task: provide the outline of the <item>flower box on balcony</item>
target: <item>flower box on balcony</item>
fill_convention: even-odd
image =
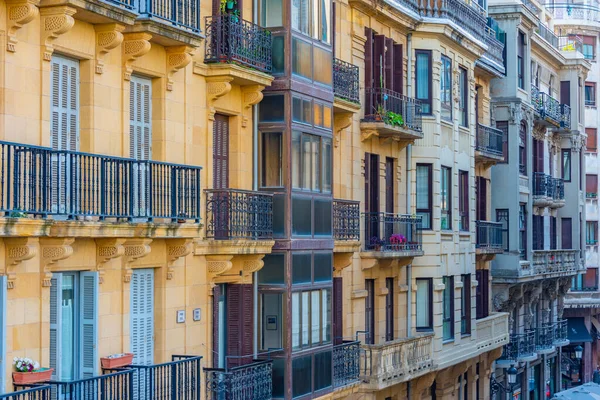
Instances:
[[[53,368],[41,368],[28,372],[12,372],[13,381],[14,385],[27,385],[49,381],[51,377],[54,370]]]
[[[133,361],[134,353],[124,353],[122,354],[117,354],[106,357],[101,358],[101,364],[103,369],[112,369],[126,366],[130,365]]]

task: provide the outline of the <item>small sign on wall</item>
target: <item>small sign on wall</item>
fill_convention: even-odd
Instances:
[[[196,321],[200,321],[201,319],[201,309],[199,308],[193,310],[193,320]]]
[[[186,316],[185,315],[185,310],[178,310],[177,313],[177,323],[185,323]]]

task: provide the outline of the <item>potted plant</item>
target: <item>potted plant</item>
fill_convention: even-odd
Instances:
[[[388,111],[386,115],[386,123],[393,126],[397,126],[401,127],[404,126],[404,121],[402,115],[391,111]]]
[[[14,373],[12,374],[13,378],[13,383],[16,385],[26,385],[48,381],[50,380],[53,372],[53,368],[40,368],[39,363],[28,358],[23,358],[15,357],[13,360]]]
[[[389,240],[393,250],[400,250],[406,246],[407,240],[405,236],[401,234],[396,234],[396,233],[391,235]]]
[[[378,236],[372,236],[370,240],[370,248],[375,251],[379,251],[381,250],[381,246],[385,244],[385,242],[377,237]]]
[[[119,354],[115,354],[104,357],[101,358],[101,365],[103,369],[112,369],[126,366],[131,365],[133,361],[134,355],[133,353],[123,353]]]
[[[376,112],[374,116],[376,121],[383,121],[385,116],[387,115],[386,111],[382,104],[378,104],[376,110]]]

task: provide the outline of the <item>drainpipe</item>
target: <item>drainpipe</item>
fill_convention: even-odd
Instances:
[[[412,207],[411,202],[411,185],[412,171],[411,167],[412,159],[412,146],[409,144],[406,149],[406,210],[407,214],[411,214]],[[410,263],[407,267],[407,283],[408,287],[407,296],[407,337],[412,337],[412,267]],[[407,92],[409,97],[413,97],[412,72],[412,62],[413,58],[412,51],[412,35],[410,32],[407,36]]]
[[[258,105],[252,105],[253,149],[253,190],[258,190],[258,123],[257,119],[258,115]],[[253,329],[254,333],[253,344],[254,359],[258,358],[258,330],[259,326],[258,319],[258,273],[254,271],[253,276]],[[258,23],[258,0],[253,0],[253,22]]]

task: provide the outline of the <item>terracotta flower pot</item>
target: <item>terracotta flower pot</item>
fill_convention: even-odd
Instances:
[[[133,353],[126,353],[118,357],[113,357],[111,358],[107,357],[101,358],[101,365],[103,369],[112,369],[130,365],[132,363],[134,355]]]
[[[29,372],[12,372],[13,380],[14,385],[25,385],[44,382],[51,380],[51,377],[54,370],[53,368],[42,368]]]

